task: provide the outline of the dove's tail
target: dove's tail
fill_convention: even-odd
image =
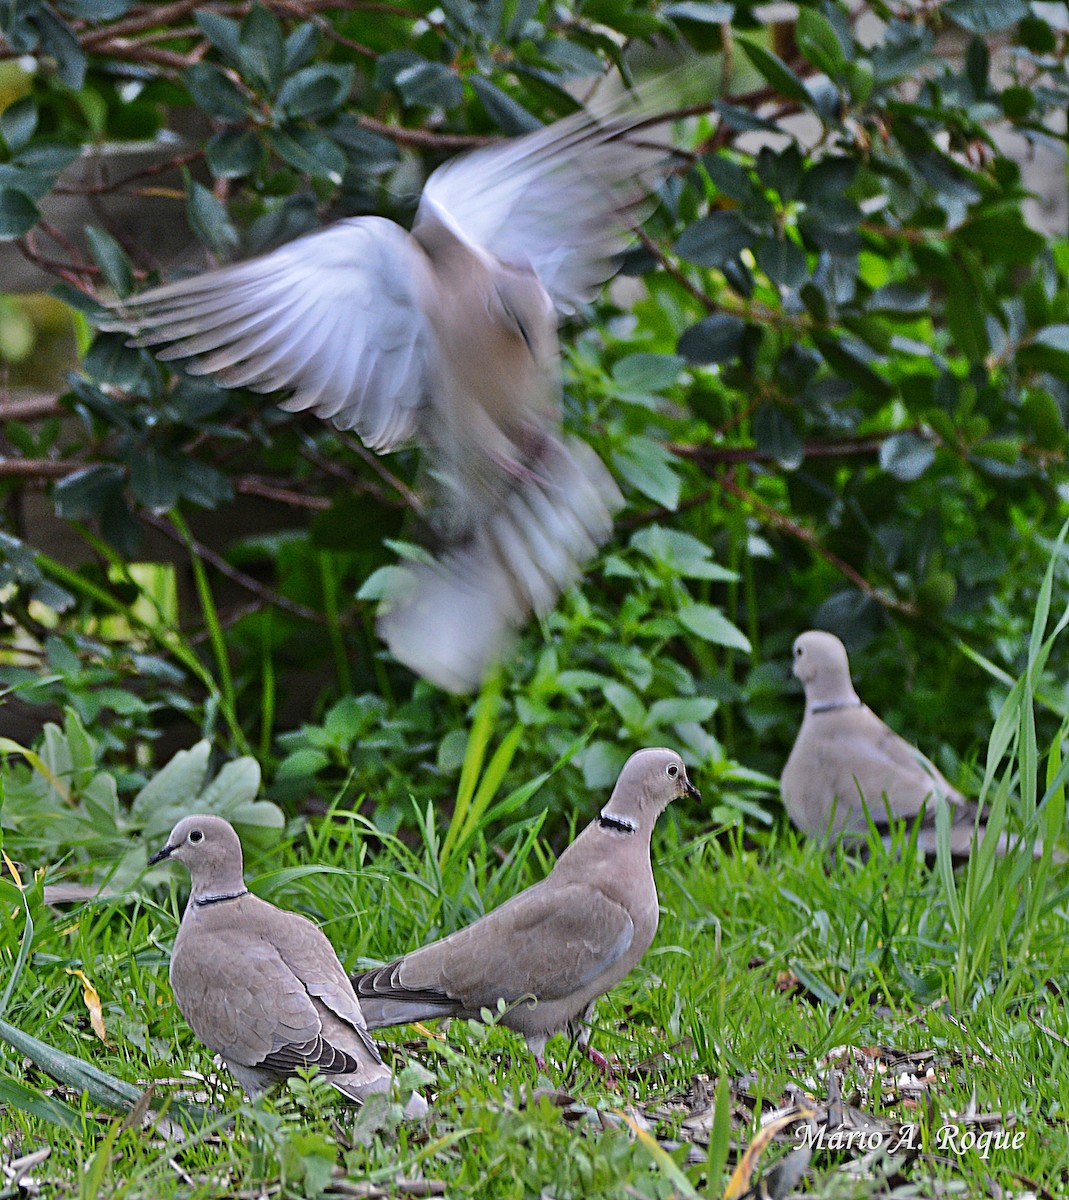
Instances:
[[[380,612],[379,630],[395,658],[446,690],[459,693],[473,690],[506,649],[513,630],[531,613],[547,612],[611,533],[613,513],[623,504],[619,489],[596,454],[583,442],[550,438],[527,476],[511,490],[495,513],[469,536],[432,563],[406,566]]]
[[[382,966],[354,974],[350,979],[359,1000],[361,1011],[368,1028],[373,1029],[455,1016],[464,1012],[462,1003],[439,990],[429,987],[407,987],[399,981],[400,970],[406,960],[402,959]]]

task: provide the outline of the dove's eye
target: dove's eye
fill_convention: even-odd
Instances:
[[[189,842],[193,844],[199,843],[203,840],[204,834],[198,829],[194,829],[189,833],[188,838]]]
[[[676,778],[679,772],[679,767],[675,764],[669,764],[666,769],[666,774],[671,778]]]

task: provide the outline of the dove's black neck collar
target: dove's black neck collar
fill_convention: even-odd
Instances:
[[[194,899],[193,904],[198,908],[238,899],[248,894],[247,888],[240,891],[231,893],[217,894],[211,894]]]
[[[858,696],[846,701],[830,701],[810,706],[807,711],[812,714],[816,714],[860,707],[862,706],[862,701]]]
[[[637,825],[632,819],[604,812],[598,817],[597,822],[600,828],[618,833],[633,834],[637,831]]]

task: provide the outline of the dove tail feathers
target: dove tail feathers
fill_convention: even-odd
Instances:
[[[531,613],[546,613],[611,533],[613,513],[623,504],[619,489],[598,457],[585,443],[549,437],[537,460],[502,501],[496,512],[462,542],[448,549],[436,562],[405,567],[380,613],[378,627],[395,658],[449,692],[462,693],[472,690],[506,649],[513,631]]]
[[[404,959],[380,967],[354,974],[351,981],[360,1003],[362,1013],[369,1029],[374,1029],[420,1021],[440,1019],[460,1014],[463,1008],[460,1002],[437,990],[407,988],[399,981],[399,973]]]

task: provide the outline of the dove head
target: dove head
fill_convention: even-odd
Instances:
[[[641,750],[633,754],[625,764],[612,793],[601,813],[601,823],[616,823],[629,828],[651,828],[657,817],[671,801],[685,795],[700,800],[700,793],[689,780],[684,763],[676,752],[663,748]]]
[[[798,636],[793,645],[793,673],[804,685],[808,709],[818,705],[846,704],[859,702],[851,681],[848,657],[844,645],[838,637],[824,631],[808,631]]]
[[[244,892],[243,861],[240,840],[231,825],[220,817],[207,815],[191,815],[180,820],[173,829],[165,846],[148,860],[150,865],[172,857],[185,864],[190,873],[192,884],[191,899],[236,895]]]

